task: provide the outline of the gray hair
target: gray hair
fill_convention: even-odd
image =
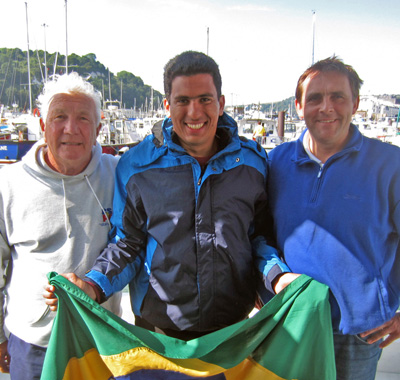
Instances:
[[[53,80],[49,81],[45,84],[41,94],[38,97],[37,101],[43,121],[46,122],[48,111],[51,103],[55,95],[60,94],[77,94],[84,95],[92,99],[95,105],[96,126],[100,123],[101,113],[101,93],[94,88],[93,85],[88,82],[77,73],[73,71],[72,73],[55,76]]]

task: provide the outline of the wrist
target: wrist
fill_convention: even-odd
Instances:
[[[88,295],[95,301],[98,303],[102,302],[101,301],[101,289],[94,283],[90,281],[86,280],[84,280],[85,283],[89,285],[88,291]]]

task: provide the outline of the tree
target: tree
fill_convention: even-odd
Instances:
[[[13,49],[0,48],[0,103],[11,108],[13,103],[18,103],[20,110],[29,108],[27,57],[25,52],[17,48]],[[110,72],[112,100],[120,100],[122,86],[122,97],[123,102],[127,108],[133,108],[135,103],[137,108],[144,107],[147,97],[149,102],[151,91],[149,86],[145,85],[142,79],[127,71],[122,71],[116,75]],[[102,63],[98,62],[95,54],[91,53],[81,56],[73,54],[68,56],[68,60],[69,72],[76,71],[94,85],[95,88],[103,94],[106,100],[109,96],[109,75],[108,70]],[[43,87],[43,78],[45,78],[44,57],[44,51],[40,50],[36,52],[30,51],[30,62],[32,97],[33,101],[37,98]],[[54,73],[60,74],[65,72],[65,55],[46,52],[47,69],[49,79]],[[153,97],[163,97],[160,92],[154,91]]]

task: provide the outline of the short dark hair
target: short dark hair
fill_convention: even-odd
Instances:
[[[296,91],[296,98],[297,102],[301,105],[302,98],[303,92],[303,84],[306,79],[311,75],[321,72],[325,72],[334,71],[339,72],[347,76],[349,81],[352,93],[353,99],[354,100],[358,98],[360,89],[363,82],[360,78],[357,73],[352,66],[343,63],[343,61],[336,56],[334,54],[333,56],[317,62],[308,68],[300,77],[297,84]]]
[[[218,65],[213,59],[204,53],[193,51],[186,51],[172,58],[164,67],[164,87],[165,95],[168,101],[171,94],[172,82],[177,76],[192,76],[198,74],[211,74],[217,93],[219,99],[222,93],[222,81]]]

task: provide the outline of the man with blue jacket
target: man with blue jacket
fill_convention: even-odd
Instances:
[[[116,171],[116,183],[112,221],[115,228],[114,239],[103,252],[83,282],[70,273],[66,276],[100,303],[129,284],[136,325],[183,340],[190,340],[245,319],[254,307],[256,299],[257,267],[268,286],[276,278],[275,291],[281,290],[293,277],[285,265],[280,262],[274,249],[267,246],[266,237],[268,229],[266,217],[267,195],[266,191],[267,163],[265,151],[254,142],[239,138],[236,122],[224,112],[225,99],[221,92],[221,77],[217,64],[205,54],[187,51],[169,61],[164,71],[165,105],[171,116],[163,122],[162,135],[153,134],[122,156]]]
[[[351,122],[359,103],[359,91],[362,81],[352,67],[345,64],[335,56],[318,62],[305,71],[299,79],[296,91],[296,106],[300,117],[304,118],[307,128],[297,141],[283,144],[271,151],[268,191],[278,247],[284,253],[285,261],[293,272],[306,274],[330,287],[337,373],[338,380],[374,380],[381,349],[400,337],[400,314],[395,312],[399,308],[400,284],[400,148],[363,136]]]

